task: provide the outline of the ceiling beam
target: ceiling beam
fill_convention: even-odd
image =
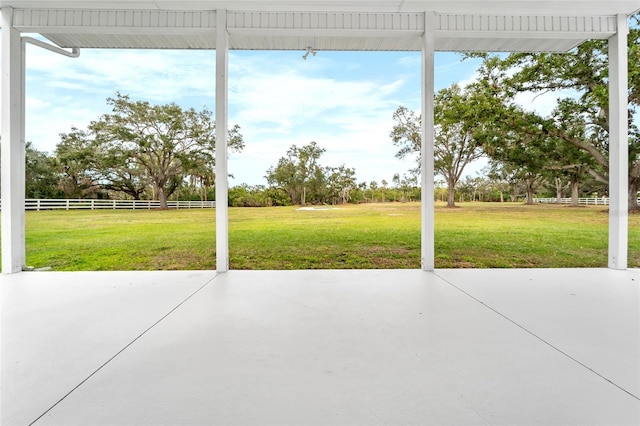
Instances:
[[[97,31],[109,29],[109,33],[131,29],[195,29],[200,28],[215,29],[216,11],[170,11],[122,10],[42,9],[16,9],[12,26],[24,32],[48,32],[57,30],[74,31]],[[229,11],[227,28],[236,30],[247,29],[310,30],[331,30],[424,31],[424,13],[365,13],[343,12],[247,12]],[[442,32],[476,31],[498,33],[507,31],[513,34],[521,33],[530,36],[547,33],[578,34],[581,38],[584,34],[596,36],[616,34],[616,19],[611,16],[584,16],[504,15],[436,14],[435,30]]]

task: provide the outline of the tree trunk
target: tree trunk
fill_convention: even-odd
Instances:
[[[558,178],[555,179],[556,191],[556,203],[560,204],[562,200],[562,187],[561,180]]]
[[[571,180],[571,206],[576,207],[580,206],[579,205],[579,181],[577,177],[578,176],[573,176]]]
[[[292,205],[296,205],[298,201],[298,196],[297,191],[292,189],[288,191],[289,196],[291,200]]]
[[[162,209],[166,209],[168,208],[167,199],[165,192],[164,193],[164,188],[160,187],[157,187],[157,193],[160,204],[160,208]]]
[[[306,205],[306,187],[303,186],[302,192],[301,205],[304,206]]]
[[[455,182],[448,181],[448,190],[447,207],[455,207]]]
[[[638,191],[640,191],[640,178],[631,178],[629,184],[628,202],[629,206],[629,210],[640,210],[640,206],[638,203]]]
[[[526,204],[528,205],[532,205],[533,203],[533,188],[529,185],[527,185],[526,192]]]

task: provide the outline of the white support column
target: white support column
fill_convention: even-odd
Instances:
[[[20,176],[24,176],[24,179],[19,179],[19,186],[18,191],[23,197],[21,204],[25,206],[26,190],[26,44],[23,37],[21,37],[21,69],[20,73],[21,81],[20,87],[21,91],[20,98],[20,124],[21,156],[24,160],[20,163],[23,167]],[[23,269],[25,269],[26,263],[26,208],[20,210],[20,219],[22,224],[21,243],[20,241],[21,249],[20,255],[22,260]]]
[[[435,30],[435,13],[426,12],[425,17],[425,32],[423,37],[422,64],[422,99],[421,174],[421,260],[422,270],[433,271],[435,267],[434,210],[435,206],[434,199],[434,88],[435,81],[434,70]]]
[[[216,10],[216,104],[215,108],[216,126],[216,182],[216,271],[225,272],[229,270],[228,225],[228,163],[227,159],[228,99],[228,48],[227,13],[224,9]]]
[[[617,34],[609,39],[609,120],[610,124],[609,135],[609,194],[610,198],[609,213],[608,268],[623,270],[627,268],[628,254],[628,176],[629,172],[628,131],[628,48],[627,44],[628,28],[628,18],[624,15],[617,15]]]
[[[2,131],[1,138],[2,174],[1,178],[2,206],[1,219],[2,245],[2,273],[12,273],[21,271],[25,263],[25,247],[24,238],[25,233],[24,218],[25,188],[25,160],[23,108],[22,90],[24,82],[22,54],[22,46],[20,33],[12,27],[13,9],[4,6],[1,10],[2,44],[1,108],[1,121]]]

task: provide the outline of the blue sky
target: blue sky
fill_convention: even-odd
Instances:
[[[388,137],[393,125],[392,114],[400,104],[419,111],[421,75],[419,52],[320,52],[304,61],[301,51],[231,51],[229,55],[229,125],[239,124],[247,146],[242,153],[230,155],[229,171],[234,177],[229,184],[265,184],[266,169],[276,164],[292,144],[302,145],[314,141],[327,150],[319,163],[326,166],[345,165],[356,169],[358,181],[390,181],[395,173],[403,174],[415,164],[412,159],[401,161],[394,158],[396,150]],[[129,50],[106,50],[84,49],[76,60],[27,45],[26,138],[42,151],[53,152],[61,133],[69,132],[72,126],[83,128],[109,110],[105,99],[118,91],[134,99],[159,104],[174,102],[183,107],[215,107],[215,51]],[[436,53],[436,90],[458,83],[463,84],[473,79],[478,61],[462,62],[460,54]],[[481,168],[481,163],[469,168],[472,175]]]

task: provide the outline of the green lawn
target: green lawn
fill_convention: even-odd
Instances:
[[[420,206],[416,203],[388,203],[340,206],[323,210],[299,210],[295,207],[259,208],[230,208],[230,265],[231,269],[386,268],[420,268]],[[56,270],[112,270],[211,269],[215,267],[215,210],[112,210],[27,212],[27,264],[38,268],[48,266]],[[566,206],[483,203],[467,203],[456,209],[436,208],[436,268],[578,267],[604,267],[607,263],[607,216],[602,207],[571,208]],[[640,267],[640,214],[630,216],[629,266]]]

